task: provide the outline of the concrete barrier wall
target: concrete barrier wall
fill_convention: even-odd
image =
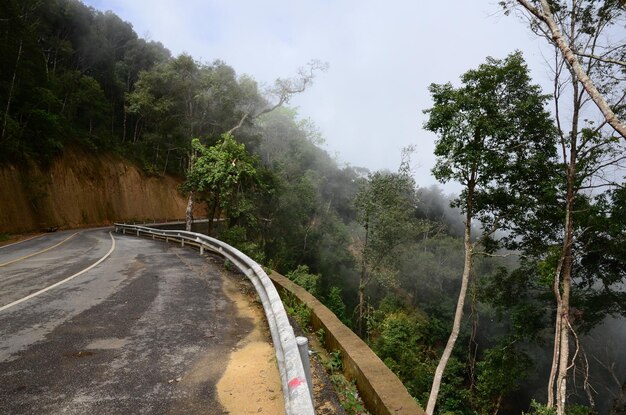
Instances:
[[[324,329],[324,345],[329,352],[340,350],[346,376],[351,380],[355,380],[360,394],[368,410],[375,415],[423,415],[424,412],[410,395],[402,383],[397,377],[363,341],[347,327],[326,307],[318,300],[308,292],[280,274],[275,272],[269,275],[281,296],[290,293],[299,301],[311,308],[311,323],[315,331]]]

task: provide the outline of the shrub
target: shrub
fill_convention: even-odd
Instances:
[[[323,302],[344,324],[349,325],[349,320],[346,314],[346,306],[341,296],[341,288],[334,286],[332,286],[329,291]]]
[[[296,269],[286,274],[287,278],[306,290],[314,296],[318,296],[319,292],[319,288],[321,279],[321,275],[317,274],[313,274],[309,273],[309,268],[305,265],[299,265]]]

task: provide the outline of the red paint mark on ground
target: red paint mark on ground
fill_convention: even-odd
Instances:
[[[297,377],[295,378],[293,378],[288,384],[290,389],[293,389],[300,386],[306,382],[305,380]]]

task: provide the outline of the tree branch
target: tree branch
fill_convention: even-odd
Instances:
[[[231,135],[238,129],[243,125],[244,121],[248,118],[249,114],[250,113],[245,113],[240,120],[236,126],[227,131],[227,134]]]
[[[546,22],[546,18],[541,11],[532,5],[526,0],[517,0],[517,2],[521,5],[538,19],[544,22]]]
[[[316,71],[326,71],[328,68],[328,64],[316,60],[309,62],[307,68],[298,68],[298,78],[282,79],[276,79],[274,88],[270,90],[270,94],[278,97],[278,101],[273,105],[265,108],[256,113],[252,114],[248,112],[243,115],[238,124],[227,132],[232,135],[237,129],[241,128],[246,119],[253,121],[265,114],[269,113],[286,104],[293,95],[304,92],[308,86],[312,84]]]
[[[576,76],[577,80],[581,83],[587,92],[607,121],[622,137],[626,139],[626,125],[618,118],[581,65],[572,49],[567,43],[551,12],[548,0],[540,0],[542,11],[533,6],[526,0],[517,0],[518,3],[532,14],[539,20],[547,25],[551,34],[551,39],[561,52]]]
[[[609,187],[613,187],[624,188],[624,187],[625,186],[615,182],[607,182],[603,184],[592,185],[582,186],[577,189],[579,190],[590,190]]]
[[[480,252],[473,252],[473,255],[480,255],[488,257],[497,258],[506,258],[510,257],[515,256],[522,258],[528,258],[528,257],[520,253],[516,253],[498,254],[493,254],[482,251]]]

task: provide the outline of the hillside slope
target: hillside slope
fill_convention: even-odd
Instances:
[[[35,231],[51,227],[71,228],[87,225],[104,225],[118,220],[179,218],[184,217],[186,201],[178,189],[181,180],[170,177],[149,177],[139,168],[119,156],[108,154],[95,156],[71,148],[54,161],[49,168],[43,169],[32,162],[27,168],[14,165],[0,166],[0,233],[17,233]]]

